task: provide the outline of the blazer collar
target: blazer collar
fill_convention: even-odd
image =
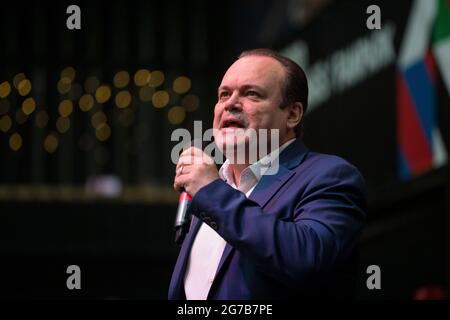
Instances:
[[[301,139],[297,139],[290,144],[287,148],[280,153],[278,164],[278,168],[272,170],[278,170],[275,174],[265,174],[256,186],[249,198],[250,199],[256,202],[263,208],[266,204],[281,187],[294,173],[292,169],[298,166],[304,159],[308,151]],[[272,168],[270,168],[267,173],[271,172]]]
[[[280,160],[279,158],[280,165],[285,167],[288,169],[292,169],[298,166],[303,160],[309,150],[300,138],[298,138],[295,140],[280,153]]]

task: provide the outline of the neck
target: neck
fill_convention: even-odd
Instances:
[[[234,181],[236,186],[239,186],[240,182],[240,176],[243,170],[252,164],[247,161],[250,158],[246,156],[245,159],[246,159],[246,163],[242,164],[230,164],[230,167],[233,173],[233,175]],[[283,144],[292,139],[295,138],[295,134],[291,134],[293,135],[288,135],[283,139],[280,142],[279,146],[280,148]],[[258,161],[260,160],[258,157]],[[270,150],[273,151],[275,150]]]
[[[251,164],[230,164],[230,167],[233,173],[233,175],[234,181],[236,186],[239,187],[240,181],[240,176],[243,170],[249,166]]]

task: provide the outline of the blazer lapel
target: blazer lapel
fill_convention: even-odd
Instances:
[[[261,208],[264,208],[267,203],[278,191],[284,183],[288,181],[290,177],[294,175],[294,171],[288,169],[280,165],[277,174],[273,175],[264,175],[259,182],[249,197],[249,199],[254,201],[258,203]]]
[[[298,166],[303,160],[308,150],[300,139],[297,139],[289,145],[286,149],[281,152],[278,163],[278,167],[273,166],[262,177],[249,197],[249,199],[258,203],[262,209],[267,203],[278,191],[295,173],[292,169]],[[273,173],[277,169],[279,170],[273,174],[270,174],[272,170]]]
[[[188,260],[190,251],[196,235],[202,223],[203,222],[196,217],[192,215],[192,223],[189,231],[187,234],[182,246],[174,269],[173,276],[170,284],[169,299],[185,299],[184,292],[184,277],[186,270]]]
[[[226,244],[223,253],[216,272],[216,277],[215,275],[214,280],[208,293],[207,299],[209,299],[209,298],[211,294],[214,290],[214,288],[217,284],[217,283],[216,279],[221,276],[221,272],[223,271],[223,266],[224,264],[228,259],[231,255],[232,252],[236,249],[227,243]]]

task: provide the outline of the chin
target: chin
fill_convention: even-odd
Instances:
[[[215,142],[220,151],[228,158],[227,155],[234,154],[240,149],[245,148],[249,141],[249,137],[245,133],[246,130],[243,129],[237,130],[222,129],[217,131],[214,135]]]

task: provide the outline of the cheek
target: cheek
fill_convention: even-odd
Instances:
[[[256,112],[248,113],[247,116],[251,127],[257,127],[264,128],[268,127],[273,120],[272,115],[269,114],[264,112],[258,111]]]
[[[271,110],[259,110],[248,114],[248,118],[250,122],[250,126],[256,128],[282,128],[285,123],[282,116],[280,112],[274,112]]]
[[[219,124],[221,116],[223,112],[223,108],[218,104],[217,103],[214,109],[214,115],[213,124],[213,128],[217,128]]]

